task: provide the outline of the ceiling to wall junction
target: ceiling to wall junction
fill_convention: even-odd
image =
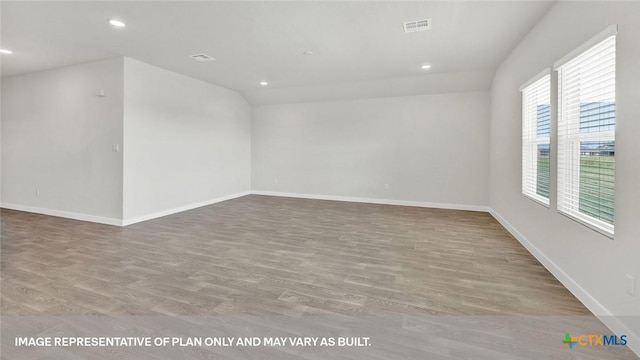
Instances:
[[[488,89],[495,69],[506,55],[554,3],[547,1],[443,1],[317,2],[185,1],[3,1],[1,15],[2,48],[10,48],[14,54],[2,56],[2,76],[10,76],[111,57],[125,56],[211,83],[239,91],[251,104],[310,101],[351,98],[389,96]],[[403,22],[429,18],[432,30],[409,33],[403,31]],[[216,61],[198,62],[189,56],[202,53],[212,56]],[[107,22],[113,18],[125,21],[125,28],[115,28]],[[430,69],[424,70],[421,65],[431,65]]]

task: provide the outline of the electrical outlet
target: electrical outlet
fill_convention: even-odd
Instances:
[[[35,192],[36,197],[39,197],[40,195],[40,190],[38,189],[36,189]]]
[[[635,279],[632,275],[628,274],[626,274],[627,282],[628,283],[627,288],[627,293],[632,296],[635,296]]]
[[[112,151],[117,153],[118,152],[120,151],[120,145],[118,144],[113,144],[112,147]]]

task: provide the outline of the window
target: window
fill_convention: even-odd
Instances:
[[[556,64],[558,77],[558,211],[595,229],[612,238],[614,231],[615,163],[615,135],[616,113],[615,90],[615,73],[616,27],[612,26]]]
[[[550,163],[550,73],[548,69],[521,87],[522,95],[522,134],[523,138],[522,145],[522,191],[524,195],[547,206],[549,205]]]

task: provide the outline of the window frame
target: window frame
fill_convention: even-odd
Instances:
[[[578,57],[591,50],[598,45],[613,37],[614,60],[613,77],[614,87],[613,91],[614,105],[616,100],[615,87],[615,66],[617,25],[611,25],[595,36],[559,60],[554,65],[554,69],[557,73],[558,79],[557,110],[558,132],[557,136],[558,146],[558,154],[556,186],[558,194],[556,200],[558,213],[582,224],[612,239],[615,233],[615,215],[612,224],[584,213],[580,211],[580,194],[576,195],[578,202],[565,200],[565,198],[571,200],[573,195],[566,193],[580,191],[580,177],[581,143],[591,141],[615,141],[615,130],[584,132],[580,132],[580,106],[575,106],[575,101],[563,102],[563,96],[572,89],[563,89],[563,67]],[[568,103],[574,105],[570,110],[573,115],[566,115],[565,108]],[[613,204],[615,214],[615,171],[614,174],[614,193]],[[562,160],[567,162],[563,167]],[[572,183],[568,186],[564,186],[565,183]],[[564,127],[569,130],[560,130]]]
[[[538,88],[540,82],[545,82],[548,99],[548,105],[551,113],[551,69],[547,68],[523,84],[520,88],[522,95],[522,185],[521,193],[527,198],[534,201],[539,204],[548,208],[550,208],[551,178],[549,173],[549,198],[539,195],[536,191],[538,178],[537,155],[539,145],[549,145],[549,159],[551,159],[551,119],[549,119],[549,135],[544,137],[537,137],[537,117],[531,118],[527,106],[531,100],[526,98],[528,89],[534,88]],[[534,187],[534,191],[530,191],[527,181],[533,181]],[[531,94],[536,97],[539,96],[538,92]],[[534,159],[527,161],[527,156]],[[549,162],[549,170],[551,170],[550,164]]]

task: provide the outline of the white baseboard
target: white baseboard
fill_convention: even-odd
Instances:
[[[110,225],[121,226],[122,222],[120,219],[97,216],[72,212],[42,208],[8,203],[1,203],[0,207],[8,209],[27,212],[59,217],[104,224]]]
[[[558,280],[603,323],[614,333],[619,335],[626,334],[628,342],[627,345],[636,355],[640,356],[640,336],[636,334],[630,329],[587,291],[556,264],[522,234],[514,228],[511,224],[492,208],[489,208],[490,214],[504,227]]]
[[[254,190],[250,194],[273,196],[323,200],[351,202],[366,203],[390,205],[411,206],[416,207],[435,208],[473,211],[488,212],[490,207],[484,206],[443,203],[439,203],[412,201],[386,199],[382,199],[355,197],[311,194],[267,191]]]
[[[137,217],[123,220],[114,218],[110,218],[84,214],[28,206],[6,203],[0,204],[0,207],[13,210],[35,213],[78,220],[117,226],[125,226],[165,216],[193,209],[213,204],[232,199],[248,195],[252,192],[246,191],[201,202],[190,204],[183,206]]]
[[[233,194],[201,202],[186,205],[174,208],[153,213],[128,219],[124,219],[122,222],[122,226],[125,226],[169,215],[213,204],[225,201],[244,196],[251,194],[251,192],[249,191],[242,192]]]

